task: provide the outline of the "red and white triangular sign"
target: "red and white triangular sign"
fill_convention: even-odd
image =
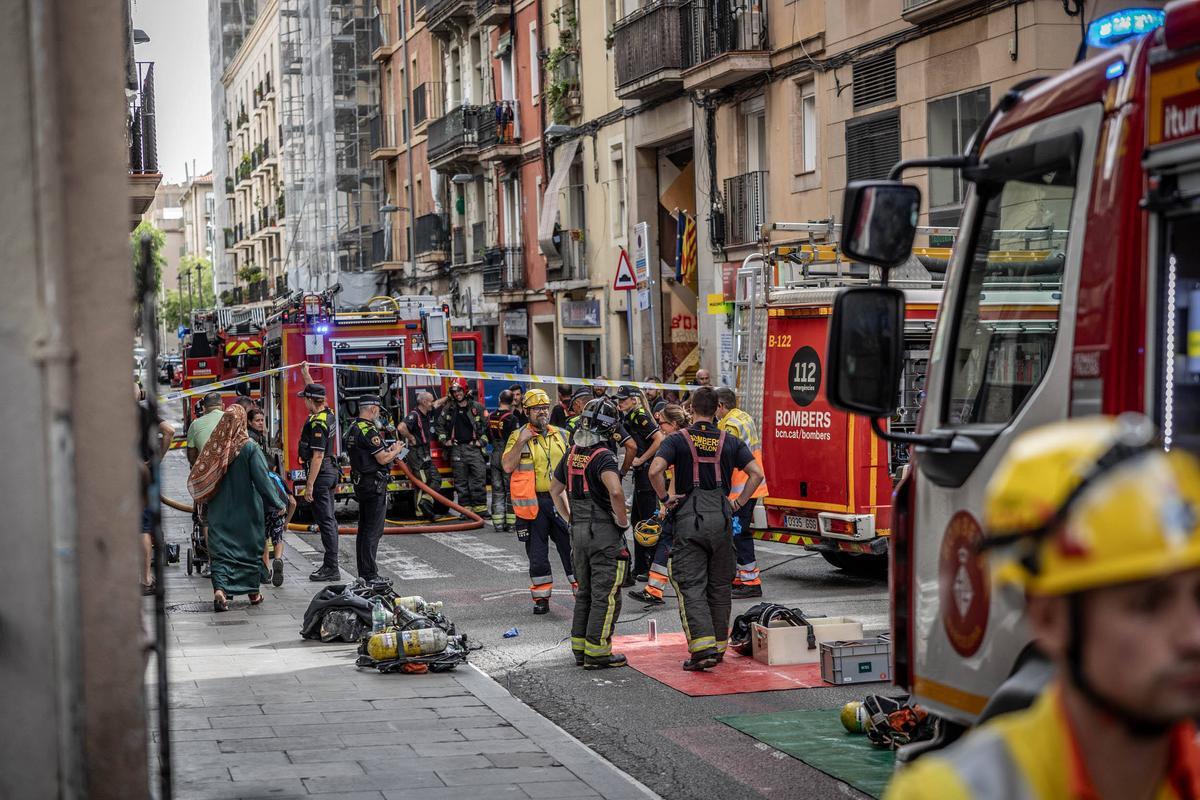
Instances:
[[[618,266],[613,284],[613,290],[618,291],[631,291],[637,288],[637,281],[626,251],[622,248],[619,252]]]

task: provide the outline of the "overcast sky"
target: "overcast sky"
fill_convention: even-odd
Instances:
[[[135,27],[143,30],[150,36],[150,43],[136,45],[136,60],[155,62],[155,94],[159,165],[165,181],[177,183],[185,180],[185,167],[190,173],[194,161],[199,175],[209,171],[212,163],[211,99],[209,79],[207,0],[134,0],[133,15]]]

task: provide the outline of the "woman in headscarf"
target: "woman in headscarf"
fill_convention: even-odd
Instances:
[[[260,584],[266,579],[262,559],[264,544],[264,506],[276,512],[284,508],[283,499],[271,480],[263,452],[248,436],[246,411],[236,404],[226,410],[197,459],[189,476],[188,488],[195,502],[206,502],[209,528],[208,543],[211,579],[214,591],[214,611],[226,611],[230,596],[246,594],[252,606],[261,603]]]

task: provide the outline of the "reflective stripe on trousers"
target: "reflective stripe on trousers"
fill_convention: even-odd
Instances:
[[[732,606],[731,588],[735,572],[735,562],[731,533],[731,508],[721,489],[694,489],[677,512],[674,524],[674,542],[669,563],[669,576],[679,602],[679,612],[690,653],[716,648],[727,640]]]
[[[571,632],[573,649],[577,651],[576,642],[582,638],[584,656],[601,657],[612,654],[611,639],[621,607],[620,589],[628,570],[628,555],[621,531],[609,517],[590,500],[572,497],[572,552],[579,589],[576,598]]]

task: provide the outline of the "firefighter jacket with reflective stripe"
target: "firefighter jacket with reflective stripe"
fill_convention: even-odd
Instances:
[[[469,401],[464,407],[455,402],[450,402],[445,405],[437,416],[435,425],[437,438],[444,445],[469,444],[469,441],[457,441],[455,433],[456,425],[456,420],[459,415],[468,415],[472,431],[472,438],[482,443],[487,440],[487,427],[486,414],[482,405],[475,401]]]
[[[742,409],[736,408],[730,410],[718,423],[719,429],[736,436],[744,442],[750,450],[757,464],[762,468],[762,446],[753,419]],[[744,488],[748,477],[744,471],[735,469],[731,477],[731,484],[729,498],[733,500],[739,496]],[[766,477],[752,494],[753,498],[765,497],[768,493]]]
[[[1059,800],[1098,800],[1099,796],[1081,757],[1076,735],[1066,715],[1058,687],[1052,684],[1028,710],[1006,714],[984,724],[942,753],[929,754],[897,774],[885,793],[884,800],[914,800],[918,798],[938,798],[942,800]],[[1155,793],[1156,800],[1200,800],[1200,746],[1196,742],[1194,725],[1185,721],[1172,730],[1166,777]]]
[[[566,432],[551,424],[543,434],[537,434],[524,445],[519,464],[510,477],[510,495],[515,514],[522,519],[531,520],[536,518],[538,513],[537,494],[549,492],[554,471],[569,448]],[[506,455],[515,445],[520,433],[519,429],[511,432],[504,451]]]

